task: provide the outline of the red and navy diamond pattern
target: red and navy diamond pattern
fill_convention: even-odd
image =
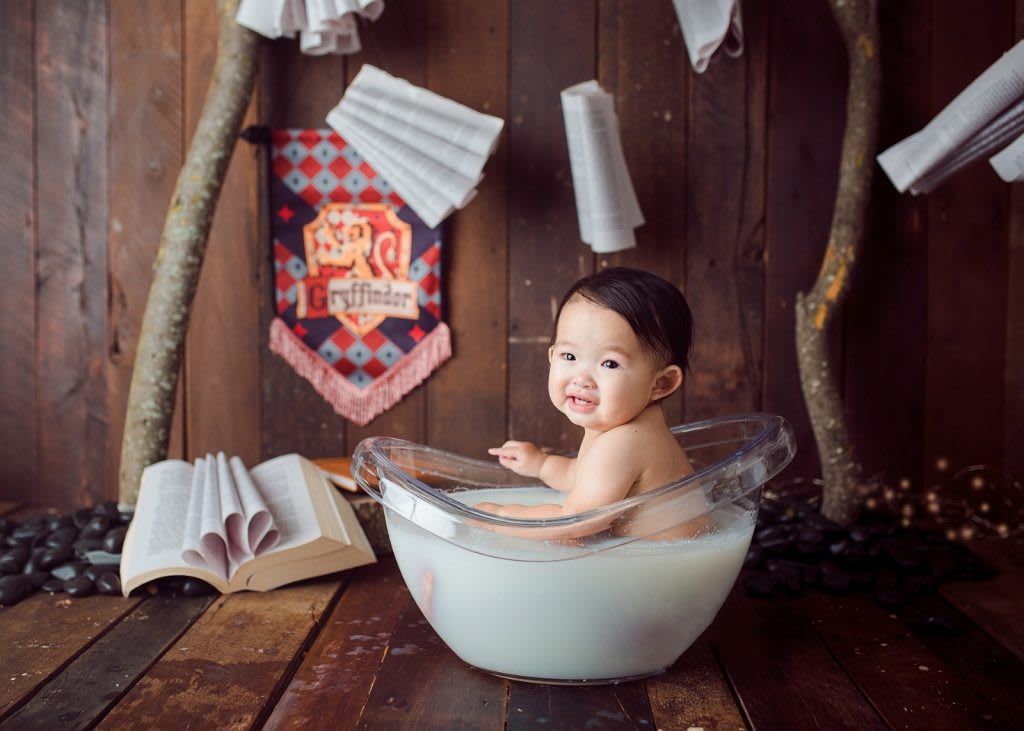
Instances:
[[[426,226],[393,190],[340,135],[330,130],[273,130],[271,151],[271,201],[276,313],[307,345],[356,387],[365,388],[410,352],[441,320],[441,242],[439,230]],[[419,320],[388,318],[377,328],[361,337],[349,330],[336,318],[296,318],[297,283],[308,274],[301,227],[316,217],[318,207],[328,202],[391,203],[401,218],[412,225],[412,253],[408,278],[418,283]]]

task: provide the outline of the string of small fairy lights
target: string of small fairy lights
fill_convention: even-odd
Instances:
[[[966,541],[978,538],[993,540],[1006,539],[1024,534],[1024,485],[1010,472],[988,465],[972,465],[951,473],[948,459],[941,457],[934,462],[939,479],[927,490],[915,490],[910,478],[901,478],[894,487],[879,480],[862,488],[861,492],[866,510],[885,512],[897,517],[903,526],[943,531],[948,539]],[[821,479],[793,478],[766,486],[765,497],[770,499],[787,498],[803,499],[812,504],[819,504],[823,483]]]

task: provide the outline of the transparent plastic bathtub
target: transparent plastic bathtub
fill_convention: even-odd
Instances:
[[[486,500],[502,503],[557,502],[563,494],[490,462],[472,459],[398,439],[377,436],[360,442],[354,455],[353,474],[363,489],[384,506],[386,522],[397,563],[411,594],[438,635],[466,663],[501,676],[528,681],[571,684],[621,682],[658,673],[670,666],[711,623],[739,574],[753,531],[763,484],[790,462],[795,452],[792,428],[780,417],[764,414],[744,414],[677,426],[672,429],[696,469],[689,477],[635,497],[578,515],[547,519],[509,519],[474,509],[472,503]],[[707,518],[715,525],[696,537],[670,537]]]

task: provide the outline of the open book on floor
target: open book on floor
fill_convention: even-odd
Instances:
[[[223,593],[245,590],[265,591],[288,583],[375,562],[374,554],[352,508],[312,462],[296,454],[282,455],[248,470],[237,457],[228,459],[222,454],[197,460],[195,465],[179,460],[167,460],[147,467],[143,474],[135,514],[124,543],[121,560],[121,581],[124,594],[151,580],[168,576],[189,576],[206,581]]]

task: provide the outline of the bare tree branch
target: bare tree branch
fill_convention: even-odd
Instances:
[[[254,85],[259,36],[234,22],[239,0],[222,0],[217,4],[220,18],[216,65],[198,125],[170,203],[154,267],[154,274],[143,319],[129,394],[119,472],[119,498],[122,502],[135,503],[143,468],[166,457],[176,390],[190,314],[215,208]]]
[[[798,293],[796,303],[796,337],[801,385],[810,416],[821,462],[824,483],[822,514],[847,526],[857,518],[863,498],[863,477],[861,465],[855,458],[834,373],[829,363],[827,327],[847,295],[850,277],[863,236],[876,150],[881,87],[880,38],[878,23],[878,0],[829,0],[846,45],[849,67],[846,120],[835,204],[827,248],[817,280],[809,293]]]

